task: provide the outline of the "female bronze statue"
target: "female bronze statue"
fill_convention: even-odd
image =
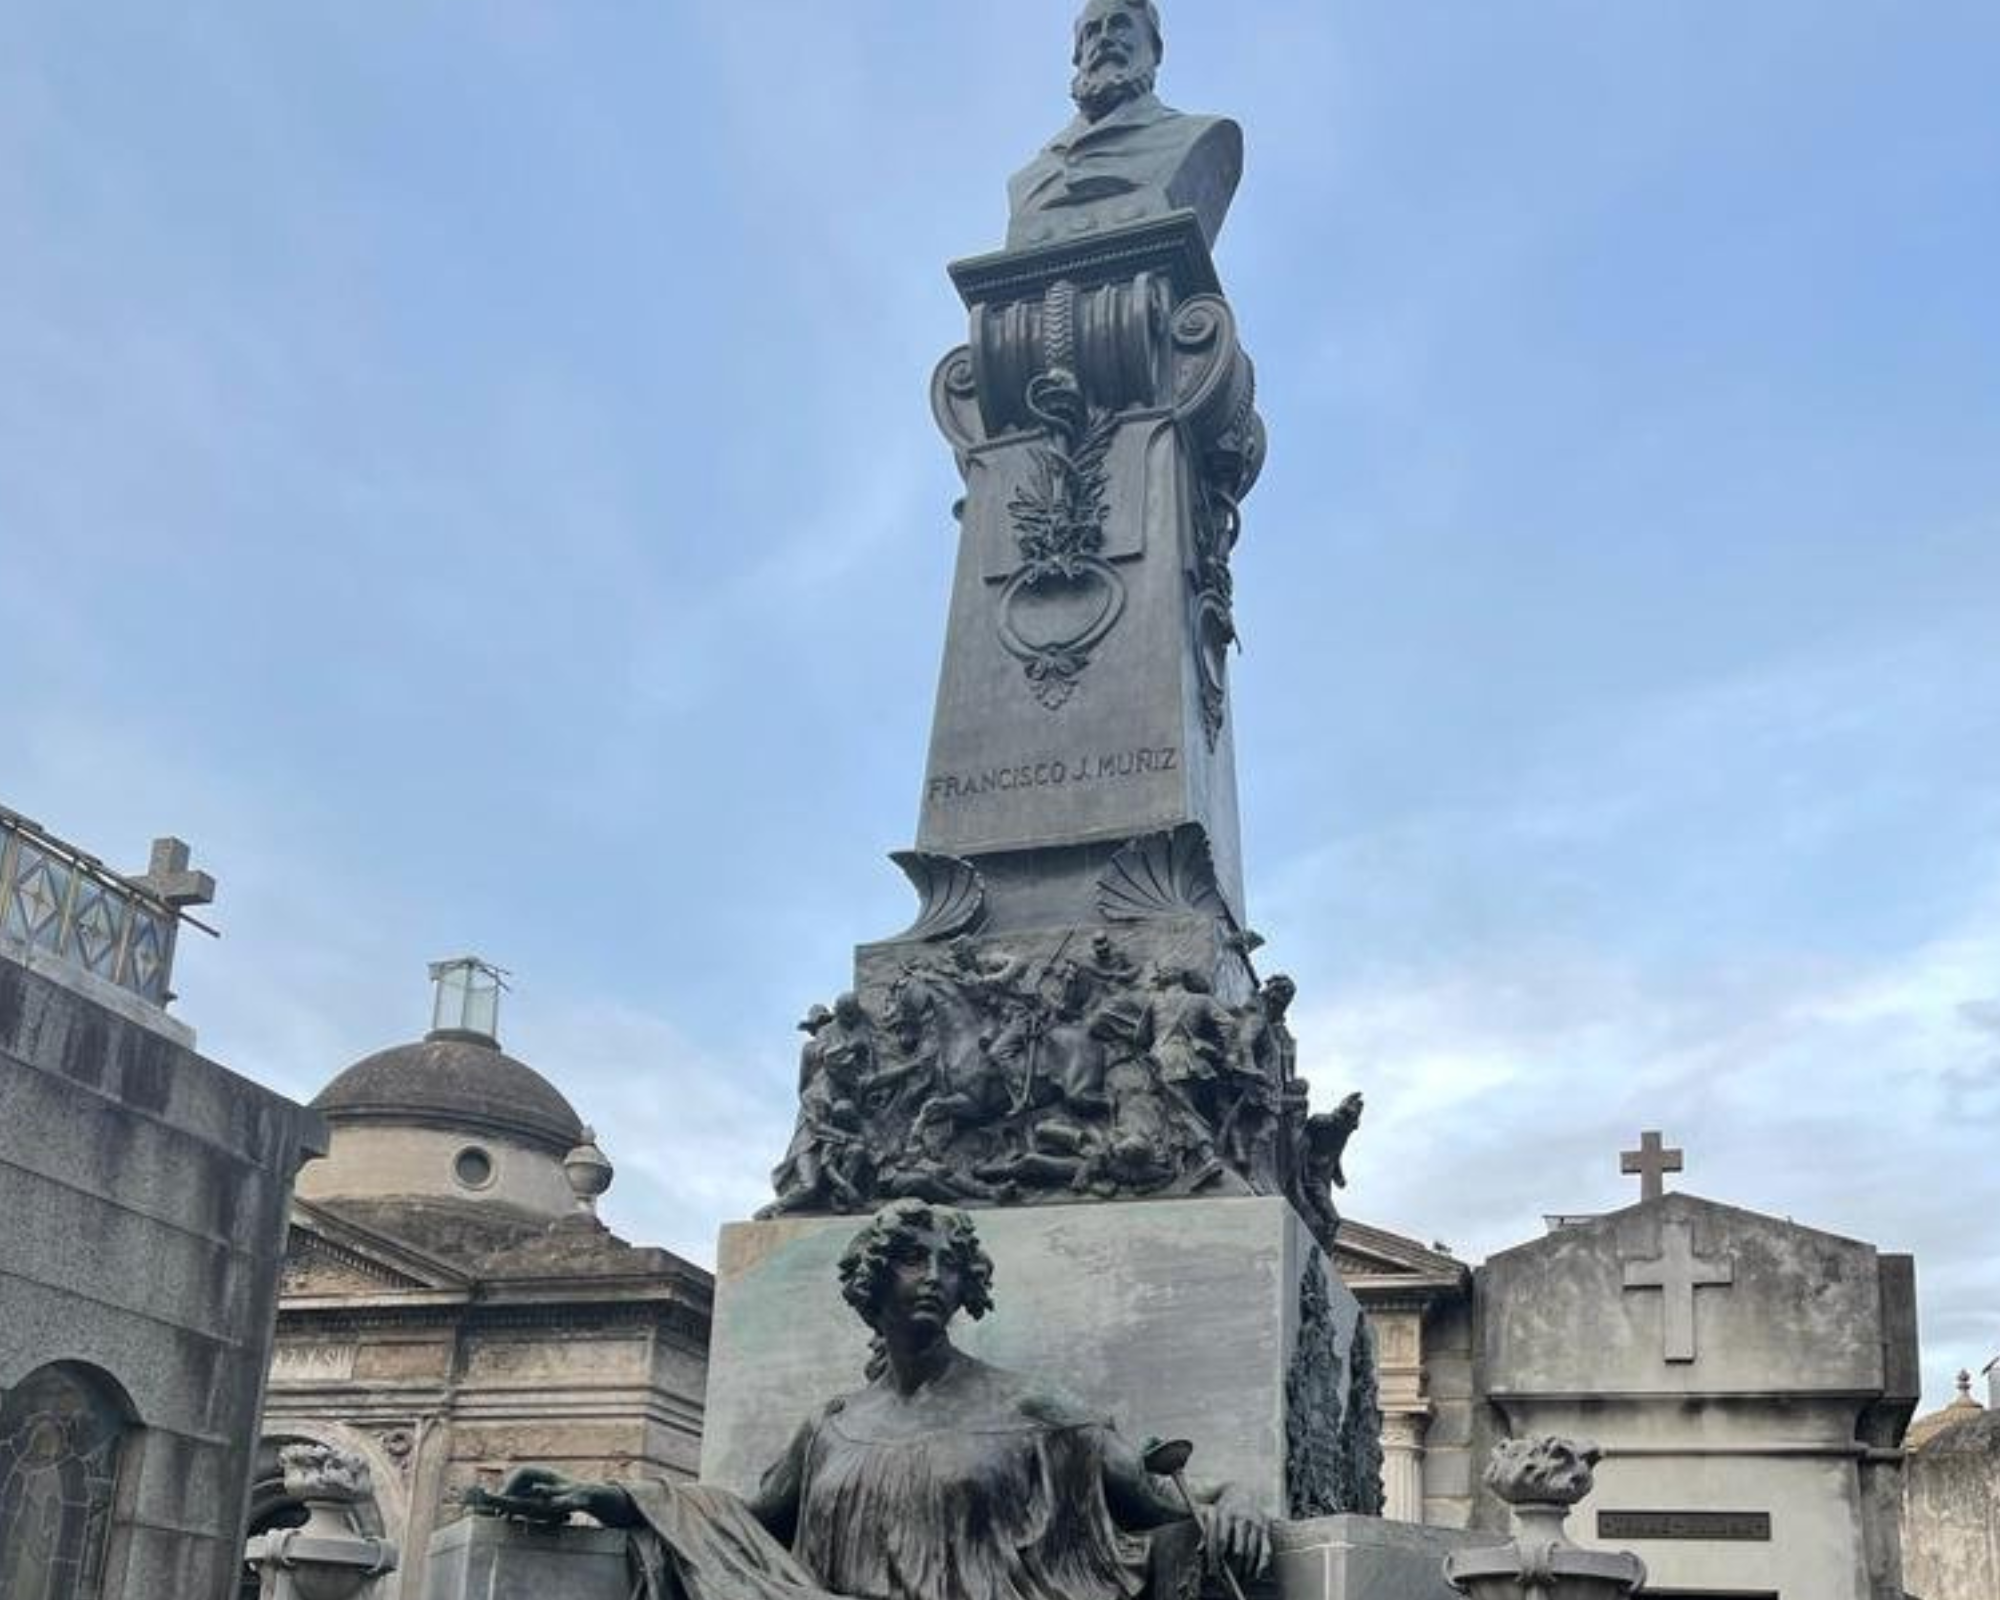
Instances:
[[[1106,1419],[1037,1380],[989,1366],[952,1345],[948,1325],[960,1309],[976,1319],[992,1307],[992,1263],[963,1211],[904,1199],[881,1210],[850,1244],[839,1265],[843,1296],[878,1336],[867,1387],[833,1401],[803,1426],[750,1500],[694,1484],[579,1484],[541,1466],[521,1469],[478,1509],[555,1521],[579,1512],[635,1532],[635,1547],[655,1600],[819,1600],[1131,1600],[1149,1589],[1167,1551],[1191,1552],[1198,1536],[1212,1558],[1252,1574],[1268,1563],[1267,1524],[1226,1490],[1196,1495],[1195,1515]]]

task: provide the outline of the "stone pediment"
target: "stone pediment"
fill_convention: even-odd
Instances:
[[[1344,1217],[1336,1241],[1333,1264],[1342,1280],[1366,1301],[1403,1292],[1433,1297],[1464,1289],[1469,1284],[1470,1268],[1456,1258],[1393,1232]]]
[[[343,1216],[324,1205],[295,1200],[286,1251],[281,1294],[285,1300],[461,1289],[468,1281],[465,1275],[437,1259]]]
[[[1889,1381],[1884,1352],[1900,1343],[1905,1274],[1868,1244],[1682,1193],[1676,1193],[1567,1226],[1491,1258],[1478,1272],[1488,1389],[1494,1394],[1657,1394],[1882,1393]]]

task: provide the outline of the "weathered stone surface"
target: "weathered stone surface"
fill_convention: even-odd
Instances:
[[[633,1591],[626,1555],[627,1537],[623,1532],[583,1527],[540,1529],[492,1518],[465,1518],[442,1527],[430,1541],[423,1600],[628,1600]]]
[[[413,1596],[422,1580],[422,1554],[438,1524],[459,1517],[458,1491],[497,1484],[512,1465],[538,1459],[587,1476],[692,1478],[699,1447],[709,1286],[706,1274],[662,1252],[629,1248],[606,1236],[563,1235],[567,1251],[517,1245],[527,1264],[480,1230],[458,1236],[474,1253],[442,1261],[414,1252],[403,1239],[365,1230],[342,1200],[295,1206],[294,1257],[264,1420],[265,1439],[322,1438],[376,1453],[372,1531],[384,1534],[408,1552],[408,1571],[382,1581],[382,1600]],[[371,1223],[404,1220],[422,1201],[364,1209]],[[319,1264],[335,1258],[368,1267],[329,1278]],[[418,1224],[413,1231],[436,1243],[435,1231]],[[531,1263],[533,1276],[509,1275]]]
[[[1343,1515],[1279,1524],[1273,1530],[1273,1570],[1281,1600],[1455,1600],[1443,1576],[1444,1558],[1451,1552],[1491,1542],[1487,1536],[1372,1517]]]
[[[1914,1447],[1904,1468],[1903,1543],[1906,1581],[1911,1593],[1927,1600],[1988,1600],[2000,1592],[2000,1412],[1969,1403],[1943,1427]]]
[[[267,1364],[292,1176],[302,1159],[325,1144],[319,1119],[76,990],[0,959],[0,1204],[12,1220],[0,1234],[0,1404],[57,1371],[82,1375],[120,1414],[119,1496],[104,1550],[104,1596],[220,1600],[234,1593],[256,1416]]]
[[[964,1329],[964,1347],[984,1360],[1043,1376],[1113,1416],[1129,1437],[1183,1437],[1195,1444],[1194,1471],[1206,1480],[1234,1482],[1270,1516],[1287,1512],[1287,1383],[1298,1332],[1301,1282],[1315,1244],[1282,1199],[1246,1198],[981,1212],[978,1225],[996,1264],[993,1313]],[[859,1385],[869,1355],[867,1333],[832,1292],[837,1259],[858,1228],[852,1219],[802,1218],[730,1225],[722,1234],[702,1480],[740,1492],[752,1489],[804,1416]],[[1360,1312],[1336,1279],[1329,1288],[1342,1355],[1352,1349]]]
[[[1883,1494],[1885,1464],[1915,1399],[1913,1287],[1906,1259],[1784,1221],[1676,1193],[1579,1224],[1494,1257],[1477,1274],[1483,1347],[1479,1373],[1488,1401],[1511,1433],[1587,1436],[1604,1447],[1595,1490],[1578,1508],[1574,1536],[1592,1542],[1600,1511],[1705,1511],[1769,1515],[1768,1538],[1624,1538],[1667,1590],[1803,1593],[1824,1600],[1871,1600],[1900,1582],[1895,1507]]]
[[[1544,1393],[1881,1393],[1885,1380],[1883,1283],[1874,1247],[1769,1217],[1676,1193],[1570,1227],[1492,1257],[1478,1274],[1487,1306],[1484,1358],[1489,1392],[1501,1399],[1515,1392]],[[1675,1283],[1667,1289],[1628,1281],[1628,1273],[1656,1274],[1665,1239],[1686,1238],[1693,1256],[1729,1273],[1729,1281],[1710,1284]],[[1674,1355],[1669,1312],[1689,1316],[1696,1354],[1690,1361]]]

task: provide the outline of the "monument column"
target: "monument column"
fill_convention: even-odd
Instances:
[[[1383,1514],[1392,1520],[1415,1523],[1423,1522],[1423,1438],[1429,1423],[1428,1410],[1389,1410],[1385,1405],[1382,1436],[1383,1458]]]
[[[1153,93],[1164,42],[1152,0],[1087,0],[1072,39],[1074,118],[1010,182],[1006,248],[952,264],[967,335],[935,370],[932,409],[962,475],[957,554],[914,847],[894,857],[919,894],[915,921],[900,934],[858,947],[853,986],[804,1016],[798,1121],[762,1222],[867,1212],[896,1199],[1019,1210],[1140,1201],[1188,1202],[1105,1216],[994,1219],[991,1237],[1022,1248],[1042,1278],[1018,1293],[1050,1295],[1038,1331],[1092,1349],[1112,1318],[1136,1355],[1096,1389],[1109,1408],[1173,1420],[1268,1509],[1306,1515],[1380,1507],[1373,1376],[1354,1298],[1325,1267],[1340,1220],[1331,1196],[1362,1107],[1358,1096],[1315,1116],[1286,1020],[1292,981],[1256,972],[1244,898],[1228,663],[1236,638],[1233,562],[1266,447],[1252,366],[1211,254],[1241,174],[1242,132],[1232,120],[1175,111]],[[717,1362],[703,1470],[747,1477],[779,1409]],[[790,1329],[736,1321],[731,1250],[775,1286],[763,1236],[724,1237],[717,1340]],[[1199,1369],[1209,1400],[1261,1422],[1227,1435],[1145,1376],[1149,1360],[1187,1389]],[[1213,1278],[1216,1325],[1171,1309],[1193,1273]]]
[[[1371,1306],[1371,1321],[1375,1331],[1382,1426],[1384,1515],[1399,1521],[1423,1521],[1423,1443],[1433,1410],[1424,1392],[1422,1347],[1424,1303],[1394,1301]]]

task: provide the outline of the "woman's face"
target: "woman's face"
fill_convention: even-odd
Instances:
[[[949,1235],[943,1228],[933,1226],[905,1233],[891,1252],[887,1280],[881,1291],[880,1314],[885,1328],[900,1325],[919,1331],[941,1331],[963,1304],[963,1272]]]

